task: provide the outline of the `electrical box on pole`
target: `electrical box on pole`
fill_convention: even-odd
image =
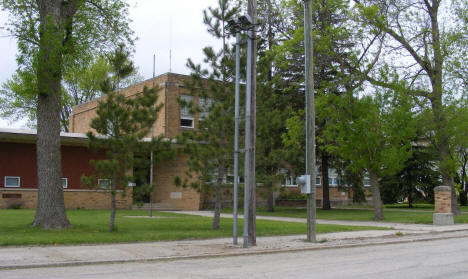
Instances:
[[[310,194],[316,191],[314,187],[312,187],[311,175],[302,175],[297,178],[296,179],[296,183],[300,186],[302,195],[303,194]]]

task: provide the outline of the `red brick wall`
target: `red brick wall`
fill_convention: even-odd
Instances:
[[[0,188],[4,188],[4,176],[20,176],[20,188],[37,188],[37,173],[36,148],[35,144],[29,143],[16,143],[0,142]],[[103,159],[105,155],[101,152],[97,153],[90,151],[87,147],[79,146],[62,146],[62,177],[68,178],[68,189],[81,189],[80,177],[84,174],[89,175],[93,173],[93,169],[89,164],[90,159]]]
[[[37,174],[36,151],[35,144],[14,143],[0,142],[0,178],[1,188],[4,188],[4,176],[20,176],[20,184],[21,188],[37,188]]]

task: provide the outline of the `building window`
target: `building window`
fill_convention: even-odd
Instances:
[[[62,186],[63,189],[67,189],[68,187],[68,179],[66,178],[61,178]]]
[[[98,179],[98,187],[101,188],[105,189],[109,189],[111,185],[111,180],[109,179]]]
[[[209,111],[213,103],[213,102],[211,98],[200,97],[199,100],[199,106],[201,110],[201,111],[199,114],[199,119],[202,120],[208,117],[209,113]]]
[[[371,182],[369,178],[364,178],[364,186],[368,187],[371,186]]]
[[[332,186],[338,186],[340,183],[340,181],[338,177],[329,177],[329,185]]]
[[[297,187],[296,180],[296,178],[292,176],[286,176],[284,186],[289,187]]]
[[[20,177],[10,176],[5,176],[4,181],[4,187],[20,187]]]
[[[193,102],[193,96],[187,95],[181,95],[180,98],[185,104],[180,109],[180,126],[186,128],[194,128],[194,119],[193,115],[190,111],[190,107],[192,106]]]
[[[320,176],[316,176],[316,185],[321,185],[321,181]]]

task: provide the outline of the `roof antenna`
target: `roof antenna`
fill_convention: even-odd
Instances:
[[[152,83],[153,89],[155,84],[154,78],[155,80],[155,64],[156,56],[154,53],[153,58],[153,78]]]
[[[172,73],[172,15],[170,18],[169,30],[170,34],[169,33],[170,37],[170,41],[169,39],[170,44],[169,57],[169,73]]]

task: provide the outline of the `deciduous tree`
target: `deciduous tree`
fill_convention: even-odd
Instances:
[[[122,0],[111,1],[105,0],[26,0],[22,1],[2,0],[1,5],[3,9],[8,10],[11,16],[8,30],[17,38],[19,51],[18,60],[19,68],[24,70],[31,69],[36,69],[37,89],[33,94],[37,94],[37,153],[38,175],[38,205],[33,225],[45,228],[67,228],[69,224],[65,211],[63,192],[61,185],[60,118],[60,112],[62,101],[62,81],[64,69],[76,65],[82,53],[91,53],[95,51],[103,50],[122,41],[132,42],[132,34],[128,25],[127,8],[128,4]]]

